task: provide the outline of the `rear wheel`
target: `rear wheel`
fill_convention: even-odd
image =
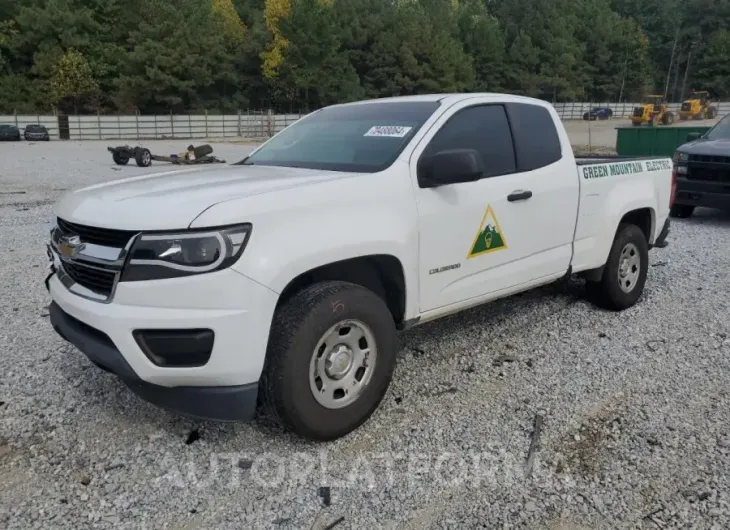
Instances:
[[[643,291],[648,270],[648,244],[644,233],[638,226],[628,223],[620,223],[600,281],[588,283],[588,288],[594,302],[601,307],[613,310],[624,310],[634,305],[640,297]]]
[[[718,111],[716,107],[709,107],[707,110],[707,118],[709,119],[713,119],[717,117]]]
[[[332,440],[348,434],[366,421],[378,407],[391,381],[397,353],[397,338],[393,318],[383,299],[364,287],[340,281],[315,284],[298,293],[277,310],[274,318],[261,385],[262,411],[296,434],[314,440]]]
[[[663,116],[662,117],[662,123],[665,125],[670,125],[674,123],[674,117],[673,113],[669,112],[665,112]]]
[[[691,216],[695,210],[695,206],[687,205],[676,204],[671,207],[670,212],[670,216],[677,218],[687,218]]]
[[[144,148],[137,148],[135,152],[135,161],[139,167],[149,167],[152,161],[151,157],[151,153],[148,149]]]

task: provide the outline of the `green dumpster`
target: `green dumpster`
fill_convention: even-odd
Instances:
[[[619,156],[663,156],[672,157],[679,146],[687,142],[687,135],[693,133],[699,133],[703,134],[711,128],[704,126],[670,127],[636,127],[617,127],[616,151]]]

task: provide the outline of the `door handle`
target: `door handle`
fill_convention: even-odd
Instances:
[[[522,200],[526,200],[532,197],[532,192],[528,190],[517,190],[510,194],[507,198],[509,202],[513,202]]]

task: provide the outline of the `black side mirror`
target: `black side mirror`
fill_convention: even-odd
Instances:
[[[687,142],[691,142],[697,140],[701,138],[702,134],[697,132],[692,133],[688,134],[687,138]]]
[[[479,152],[473,149],[455,149],[442,151],[430,156],[425,157],[418,162],[418,179],[420,188],[431,188],[458,183],[471,182],[481,179],[484,174],[484,167],[482,158]]]

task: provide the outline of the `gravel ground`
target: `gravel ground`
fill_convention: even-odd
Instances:
[[[600,311],[584,301],[580,283],[550,286],[405,332],[394,382],[380,410],[357,432],[332,444],[308,444],[266,424],[221,425],[180,418],[140,401],[112,376],[100,371],[52,332],[47,317],[48,296],[43,287],[46,231],[60,191],[147,171],[131,166],[116,171],[102,143],[0,144],[0,314],[0,484],[0,527],[11,529],[52,528],[328,528],[402,528],[730,528],[730,332],[729,305],[730,215],[700,209],[692,219],[674,221],[669,247],[651,251],[651,267],[645,295],[637,306],[619,314]],[[525,464],[537,415],[545,419],[529,477]],[[217,154],[235,161],[246,153],[246,146],[215,144]],[[153,142],[155,149],[164,152],[180,150],[179,142]]]

